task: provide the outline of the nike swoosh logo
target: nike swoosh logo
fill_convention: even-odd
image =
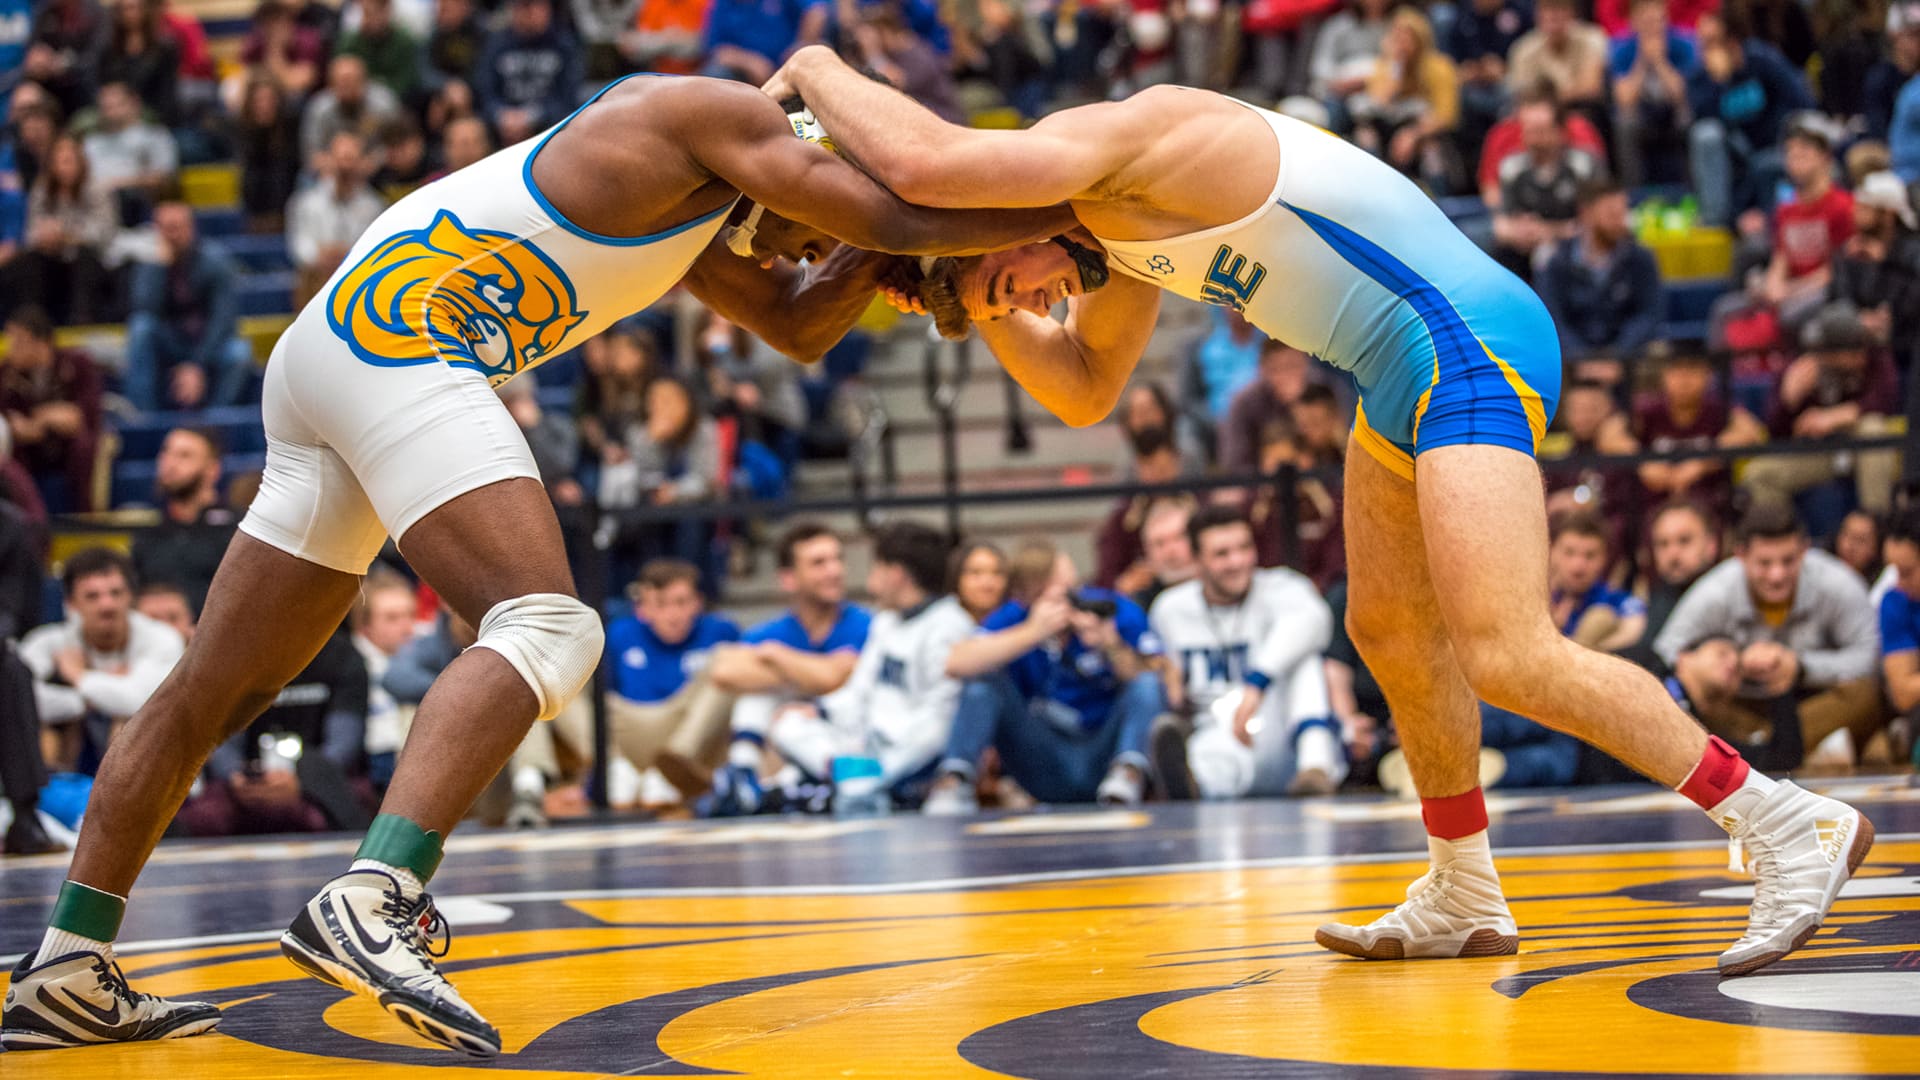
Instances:
[[[375,955],[383,954],[392,946],[394,938],[389,936],[377,942],[368,932],[360,922],[351,906],[342,903],[341,908],[345,911],[347,919],[367,951]]]
[[[63,993],[64,1003],[77,1007],[104,1025],[119,1026],[120,1018],[118,1009],[110,1007],[103,1009],[94,1006],[84,999],[75,995],[70,990]],[[45,986],[38,989],[38,996],[43,1004],[50,1006],[57,1006],[63,1003],[51,994]]]

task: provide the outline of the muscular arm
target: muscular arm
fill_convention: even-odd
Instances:
[[[805,269],[778,264],[764,270],[752,260],[735,255],[717,236],[682,280],[697,299],[729,321],[743,327],[780,352],[802,363],[815,363],[844,336],[868,307],[891,258],[843,245],[827,258]]]
[[[1099,422],[1111,412],[1154,331],[1160,304],[1159,287],[1117,274],[1104,289],[1069,299],[1065,323],[1016,310],[1004,318],[976,324],[985,343],[1011,376],[1045,407],[1071,426],[1082,427]]]
[[[953,207],[1046,206],[1079,196],[1098,186],[1138,155],[1155,130],[1151,125],[1125,122],[1130,103],[1105,103],[1070,110],[1044,119],[1025,131],[985,131],[958,126],[942,120],[900,92],[859,74],[824,47],[797,51],[778,77],[800,94],[842,151],[903,199],[924,205]]]
[[[697,164],[776,214],[807,224],[863,249],[915,255],[960,255],[986,252],[1043,240],[1078,224],[1065,205],[1029,204],[1032,209],[944,210],[909,204],[867,175],[821,146],[795,137],[788,121],[776,103],[751,87],[711,83],[701,87],[703,109],[686,112],[679,134]]]

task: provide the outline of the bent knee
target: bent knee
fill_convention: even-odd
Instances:
[[[1463,675],[1477,697],[1494,706],[1518,712],[1532,699],[1534,687],[1543,679],[1553,677],[1565,649],[1576,648],[1543,618],[1536,627],[1527,620],[1515,620],[1520,623],[1478,633],[1456,634],[1453,639],[1454,652]]]
[[[478,628],[475,646],[488,648],[504,657],[534,692],[539,706],[538,719],[547,720],[555,717],[589,680],[604,648],[604,631],[597,613],[576,598],[560,593],[533,593],[503,601],[488,612]]]

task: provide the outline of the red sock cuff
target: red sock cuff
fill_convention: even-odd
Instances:
[[[1467,792],[1451,797],[1422,799],[1422,814],[1427,832],[1432,836],[1447,840],[1456,840],[1488,829],[1488,819],[1482,788],[1476,787]]]
[[[1702,757],[1677,790],[1683,795],[1704,809],[1711,810],[1744,784],[1751,770],[1749,765],[1736,750],[1717,736],[1710,736]]]

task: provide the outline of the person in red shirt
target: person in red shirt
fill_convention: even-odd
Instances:
[[[1558,109],[1558,94],[1550,83],[1542,81],[1522,88],[1515,94],[1512,110],[1489,131],[1484,143],[1476,177],[1477,186],[1484,202],[1491,211],[1501,208],[1501,188],[1500,165],[1508,156],[1525,151],[1519,113],[1530,104],[1549,104]],[[1568,148],[1586,151],[1604,171],[1607,159],[1606,144],[1592,122],[1575,112],[1563,111],[1562,140]]]
[[[1811,125],[1795,125],[1784,140],[1785,170],[1794,188],[1794,196],[1775,210],[1773,255],[1759,285],[1759,297],[1777,309],[1784,327],[1796,327],[1823,305],[1832,277],[1834,260],[1854,231],[1852,195],[1833,183],[1833,158],[1827,134]]]
[[[1633,0],[1595,0],[1593,7],[1593,19],[1611,38],[1620,39],[1631,31],[1630,11]],[[1673,27],[1691,33],[1701,15],[1719,10],[1722,0],[1667,0],[1667,17]]]

